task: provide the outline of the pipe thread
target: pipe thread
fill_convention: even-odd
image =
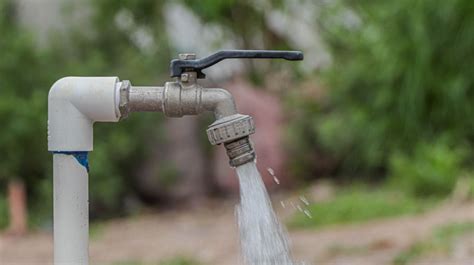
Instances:
[[[250,162],[255,160],[256,155],[249,137],[247,136],[224,144],[225,147],[230,160],[229,161],[230,165],[234,167]]]

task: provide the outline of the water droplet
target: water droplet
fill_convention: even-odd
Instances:
[[[302,212],[303,212],[303,210],[301,206],[299,205],[296,206],[299,211]]]
[[[299,196],[300,201],[301,201],[306,205],[308,206],[309,205],[309,201],[303,196]]]
[[[290,206],[291,205],[293,209],[296,209],[296,207],[293,202],[290,202]]]
[[[280,201],[280,203],[282,207],[282,208],[286,208],[286,206],[284,202],[285,201]]]
[[[275,183],[279,185],[280,183],[279,179],[275,176],[274,170],[271,168],[267,168],[268,173],[272,176]]]
[[[273,176],[275,175],[274,172],[275,171],[271,168],[267,168],[268,173]]]
[[[279,179],[275,176],[273,176],[273,179],[275,183],[279,185],[280,183]]]
[[[309,210],[305,209],[303,212],[308,218],[312,219],[312,216]]]

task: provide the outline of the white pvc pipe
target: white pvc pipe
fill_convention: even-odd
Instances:
[[[93,122],[116,122],[120,119],[118,89],[121,86],[117,77],[66,77],[57,81],[50,90],[48,100],[48,150],[53,152],[54,204],[54,265],[88,265],[88,228],[89,224],[88,193],[88,176],[87,153],[93,149]]]
[[[65,77],[55,82],[49,91],[48,102],[48,147],[49,151],[93,151],[93,126],[94,122],[117,122],[121,116],[118,110],[119,101],[117,103],[118,83],[118,77]]]
[[[80,265],[84,265],[88,264],[88,229],[89,225],[88,188],[88,172],[85,166],[81,165],[73,155],[65,154],[53,154],[54,201],[54,261],[56,265]]]

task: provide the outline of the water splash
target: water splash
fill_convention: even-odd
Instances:
[[[295,265],[291,258],[287,234],[274,213],[269,197],[255,163],[249,162],[236,168],[239,179],[240,189],[240,204],[236,210],[240,234],[241,247],[243,259],[246,265]]]

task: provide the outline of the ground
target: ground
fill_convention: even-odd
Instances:
[[[91,235],[90,252],[91,264],[158,264],[163,260],[179,257],[188,257],[203,264],[229,265],[240,264],[237,230],[233,211],[236,199],[208,203],[201,207],[183,211],[169,211],[110,221],[91,225]],[[474,223],[474,203],[460,203],[446,202],[436,208],[420,215],[377,220],[360,224],[340,225],[317,229],[290,230],[293,254],[296,260],[319,265],[375,265],[394,264],[394,259],[418,242],[429,241],[436,228],[455,223]],[[16,264],[52,264],[52,237],[50,232],[35,232],[23,237],[15,237],[4,234],[0,236],[0,265]],[[457,237],[453,243],[453,250],[448,253],[425,253],[409,264],[452,265],[474,265],[474,233],[470,232]],[[290,215],[288,207],[283,209],[276,200],[274,204],[281,219],[286,219]],[[313,218],[317,218],[317,213],[313,213]]]

